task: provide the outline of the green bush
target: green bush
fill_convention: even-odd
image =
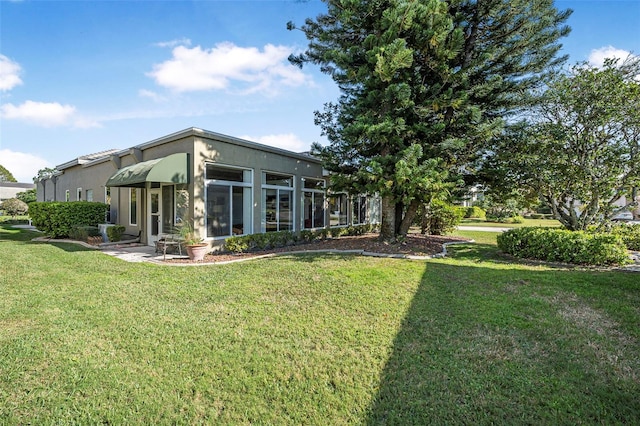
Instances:
[[[106,233],[108,238],[110,242],[116,242],[121,241],[122,235],[125,231],[125,227],[122,225],[117,225],[113,226],[110,226],[106,228]]]
[[[6,215],[14,217],[19,216],[25,215],[29,210],[28,205],[24,202],[16,198],[12,198],[4,201],[0,204],[0,209],[4,210]]]
[[[464,218],[486,219],[486,212],[481,208],[477,206],[474,206],[470,207],[466,207],[464,213]]]
[[[428,206],[425,206],[421,216],[421,226],[422,232],[432,235],[443,235],[456,229],[457,225],[461,222],[464,212],[444,202],[435,200],[431,202]]]
[[[271,232],[230,237],[225,240],[225,249],[231,252],[240,253],[257,250],[263,250],[273,248],[283,247],[300,243],[304,243],[322,239],[326,239],[328,235],[336,238],[340,236],[355,236],[360,235],[377,230],[377,225],[358,225],[349,227],[333,228],[325,228],[314,230],[301,230],[299,235],[290,231]]]
[[[506,223],[509,223],[520,224],[525,222],[525,218],[524,217],[520,215],[516,215],[506,219]]]
[[[73,226],[79,226],[83,225],[96,226],[104,221],[108,205],[103,203],[82,201],[75,202],[34,202],[29,204],[29,212],[34,226],[52,238],[69,237]]]
[[[497,240],[499,249],[516,257],[577,264],[594,265],[608,265],[629,263],[629,258],[622,240],[618,235],[563,230],[551,228],[530,227],[509,230],[497,236]]]
[[[633,225],[625,224],[616,224],[611,227],[610,232],[614,235],[621,237],[625,245],[629,250],[640,251],[640,224]]]
[[[234,237],[227,238],[224,243],[226,250],[230,251],[234,253],[243,253],[249,250],[249,241],[248,236],[232,236]]]
[[[97,226],[79,225],[74,225],[71,229],[69,236],[71,238],[78,241],[83,241],[87,242],[89,237],[99,236],[100,232]]]

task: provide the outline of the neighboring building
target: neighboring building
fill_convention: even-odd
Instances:
[[[15,198],[17,194],[23,192],[36,188],[35,184],[26,183],[6,182],[0,182],[0,202],[8,199]]]
[[[175,227],[187,219],[195,229],[213,247],[218,247],[230,236],[285,230],[295,231],[379,221],[379,202],[371,197],[358,196],[350,200],[346,194],[327,195],[325,174],[319,160],[307,154],[300,154],[196,128],[191,128],[124,150],[110,150],[78,158],[55,167],[59,171],[50,178],[40,180],[37,185],[37,201],[100,201],[110,205],[109,222],[124,225],[128,234],[141,234],[141,241],[152,246],[161,234],[175,232]]]

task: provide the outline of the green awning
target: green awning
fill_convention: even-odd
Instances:
[[[146,182],[152,182],[180,184],[184,184],[189,183],[188,164],[188,153],[177,153],[161,158],[147,161],[139,163],[120,169],[108,179],[105,186],[110,187],[145,187]]]

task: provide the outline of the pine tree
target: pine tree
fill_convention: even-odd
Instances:
[[[566,58],[558,58],[558,40],[570,31],[564,24],[571,11],[557,12],[550,0],[368,0],[327,0],[328,11],[314,20],[308,19],[301,28],[309,40],[308,51],[289,60],[301,66],[307,63],[320,65],[322,71],[331,75],[341,90],[341,98],[335,103],[326,104],[323,112],[316,112],[316,121],[330,142],[327,147],[314,146],[333,174],[332,187],[357,192],[379,192],[383,199],[381,236],[388,241],[406,233],[419,206],[437,196],[448,187],[445,183],[457,181],[461,170],[504,125],[504,118],[526,106],[526,92],[542,82],[547,73],[564,62]]]

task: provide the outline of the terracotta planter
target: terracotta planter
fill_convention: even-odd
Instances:
[[[198,244],[194,245],[187,245],[186,248],[189,259],[193,261],[202,261],[209,250],[208,244]]]

